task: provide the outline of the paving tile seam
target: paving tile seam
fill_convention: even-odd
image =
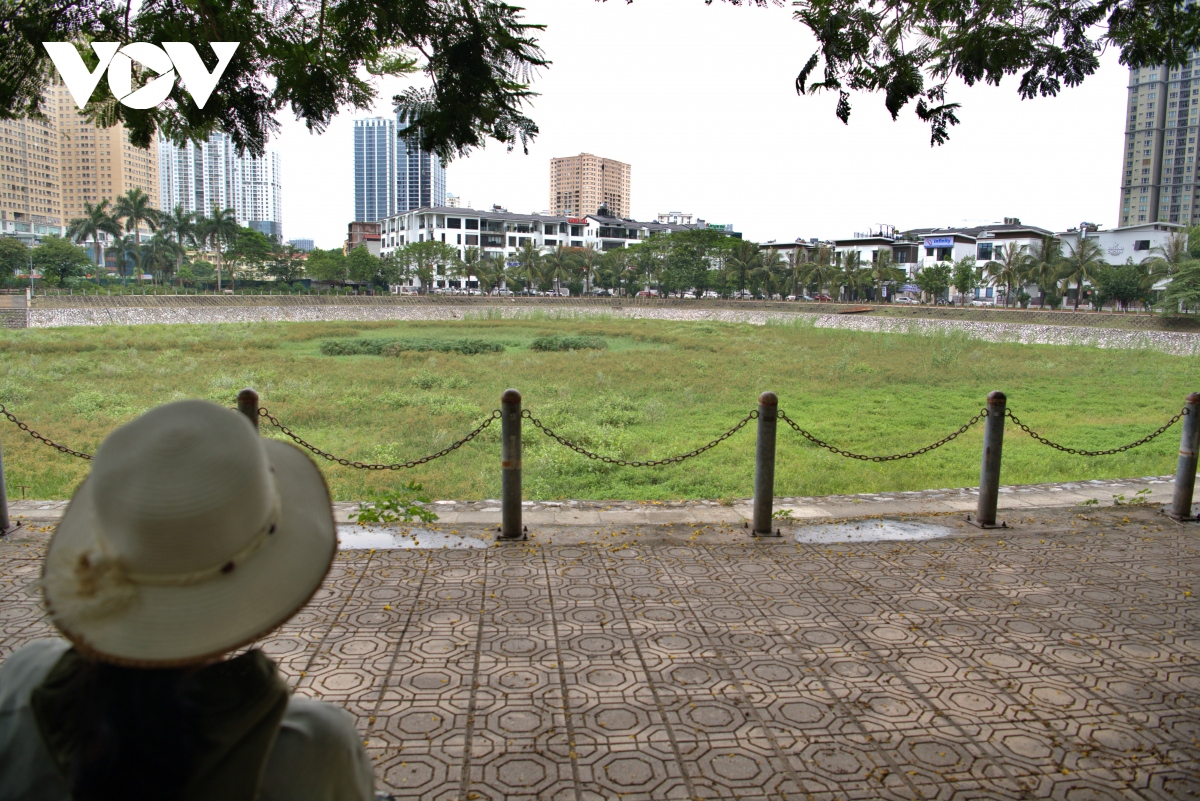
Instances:
[[[677,595],[682,598],[685,606],[711,647],[716,651],[718,660],[722,664],[724,671],[732,680],[745,708],[751,711],[759,729],[767,738],[778,762],[792,781],[798,791],[805,786],[789,758],[780,745],[775,733],[767,724],[763,717],[762,710],[752,702],[742,682],[728,662],[721,654],[721,650],[713,639],[703,621],[696,613],[686,594],[682,590],[673,572],[666,572]]]
[[[562,650],[562,640],[560,635],[549,562],[544,549],[540,549],[544,576],[546,580],[546,596],[549,607],[554,640],[554,646],[559,684],[563,707],[562,709],[568,740],[570,766],[576,801],[583,801],[584,791],[581,779],[576,747],[577,741],[573,714],[570,708],[570,692]]]
[[[1042,715],[1028,703],[1019,697],[1012,695],[1009,691],[1010,682],[1006,681],[1002,684],[996,679],[991,678],[981,671],[976,671],[995,687],[999,689],[998,694],[1007,699],[1016,706],[1024,708],[1026,712],[1045,722],[1053,719]],[[1141,724],[1129,718],[1129,711],[1118,702],[1098,696],[1083,684],[1073,682],[1074,686],[1096,703],[1112,705],[1125,720],[1126,724],[1137,729]],[[1054,665],[1047,663],[1037,652],[1024,647],[1021,640],[1013,639],[1008,642],[1010,647],[1020,651],[1028,657],[1031,663],[1037,663],[1058,675],[1062,675],[1061,671],[1056,670]],[[1083,741],[1075,740],[1081,746],[1078,750],[1087,750],[1093,748],[1093,744]],[[955,663],[960,662],[953,653],[944,653],[945,657]],[[869,585],[859,584],[870,593]],[[939,643],[945,651],[949,650],[944,643]],[[1159,739],[1159,745],[1164,744]]]
[[[464,736],[464,748],[459,791],[459,801],[467,801],[470,797],[471,774],[475,720],[480,682],[480,664],[482,653],[482,643],[486,609],[486,603],[491,556],[491,549],[486,549],[484,553],[482,579],[480,586],[479,609],[472,668],[466,715],[466,726]]]
[[[878,651],[863,640],[854,629],[846,627],[847,633],[860,641],[876,663],[881,665],[883,669],[896,676],[938,717],[952,722],[965,742],[973,742],[972,738],[948,715],[925,694],[913,685],[906,674],[899,674],[893,669],[891,661],[883,658]],[[1026,714],[1035,719],[1040,720],[1048,727],[1045,721],[1031,705],[1019,697],[1008,692],[1007,683],[1003,683],[989,675],[990,671],[973,671],[983,677],[997,695],[1007,700],[1011,705],[1023,710]],[[923,640],[922,647],[923,652],[932,640],[944,658],[961,668],[970,668],[970,665],[963,664],[951,648],[934,635]],[[1015,780],[1008,764],[995,749],[989,748],[983,755],[1008,777]],[[852,577],[850,580],[860,587],[860,591],[874,595],[870,587]],[[835,570],[842,570],[834,562],[829,562]]]
[[[697,797],[692,774],[683,758],[677,733],[666,711],[659,689],[655,683],[639,641],[634,633],[625,604],[622,604],[620,595],[617,591],[609,556],[600,553],[600,561],[609,583],[609,591],[621,615],[627,634],[628,640],[632,644],[646,684],[651,693],[659,720],[668,738],[675,763],[684,783],[689,800]]]
[[[375,724],[378,719],[378,714],[386,689],[389,685],[401,652],[401,647],[405,642],[413,620],[423,596],[423,591],[432,560],[432,550],[426,555],[425,568],[422,572],[420,580],[416,589],[412,594],[404,624],[397,636],[395,645],[392,649],[392,658],[385,673],[370,719],[370,724]]]
[[[814,678],[821,684],[822,690],[831,704],[840,711],[840,716],[856,728],[860,736],[870,742],[882,760],[888,764],[891,775],[898,775],[901,779],[917,797],[921,797],[920,791],[916,789],[911,779],[900,767],[889,752],[878,744],[854,710],[849,707],[833,689],[830,683],[831,677],[820,667],[810,667],[809,671],[815,673]],[[793,635],[780,629],[772,616],[751,597],[743,592],[741,594],[756,608],[761,616],[770,623],[778,639],[784,642],[797,660],[802,664],[812,664],[804,655],[804,650]],[[735,580],[732,585],[737,589],[742,586]],[[825,605],[813,603],[819,608]],[[868,778],[875,779],[874,772]],[[713,560],[719,565],[720,560]],[[727,567],[724,571],[729,574]]]

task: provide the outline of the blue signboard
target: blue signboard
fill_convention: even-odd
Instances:
[[[924,246],[927,248],[949,248],[954,246],[954,238],[951,236],[944,236],[942,237],[926,237],[924,240]]]

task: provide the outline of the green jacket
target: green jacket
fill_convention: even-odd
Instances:
[[[273,664],[261,652],[253,651],[215,667],[205,679],[211,698],[201,724],[203,746],[186,801],[371,801],[373,797],[373,770],[351,716],[339,707],[289,695]],[[10,656],[0,667],[0,801],[71,801],[63,770],[75,745],[67,711],[71,703],[68,678],[78,658],[64,640],[43,640],[31,644]]]

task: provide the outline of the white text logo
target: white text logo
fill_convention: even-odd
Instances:
[[[93,42],[91,46],[99,60],[98,67],[89,72],[74,44],[66,42],[44,42],[44,46],[78,107],[82,109],[89,100],[103,73],[107,70],[109,87],[114,96],[125,106],[136,109],[149,109],[163,102],[169,95],[174,85],[176,69],[184,86],[199,108],[203,108],[238,47],[239,42],[216,42],[209,44],[219,60],[215,69],[209,73],[192,43],[163,41],[162,47],[146,42],[136,42],[123,46],[110,42]],[[132,78],[134,60],[158,76],[134,91]]]

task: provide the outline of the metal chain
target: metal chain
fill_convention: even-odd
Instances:
[[[1090,451],[1067,447],[1053,442],[1042,436],[1023,423],[1006,408],[1005,413],[1020,429],[1042,444],[1063,452],[1074,455],[1087,456],[1098,456],[1111,455],[1129,450],[1149,442],[1162,434],[1189,412],[1186,406],[1181,411],[1152,433],[1134,442],[1116,448],[1099,451]]]
[[[421,458],[401,463],[383,464],[365,463],[335,456],[318,448],[297,435],[264,408],[260,407],[259,414],[296,443],[320,457],[344,466],[368,470],[389,470],[410,469],[445,456],[469,442],[490,426],[493,422],[501,417],[501,412],[496,410],[478,426],[465,436],[440,451]]]
[[[77,451],[57,443],[45,437],[38,432],[19,420],[13,415],[0,403],[0,413],[20,429],[30,434],[31,437],[65,454],[88,460],[92,460],[94,456]]]
[[[873,456],[858,454],[838,448],[818,438],[808,431],[802,428],[789,417],[782,410],[778,411],[779,418],[785,421],[797,432],[814,444],[840,456],[862,461],[883,462],[912,458],[939,448],[955,439],[988,415],[985,407],[958,429],[945,437],[927,446],[911,452],[882,456]]]
[[[544,434],[564,446],[588,458],[614,465],[630,467],[650,467],[678,463],[699,455],[713,448],[747,425],[750,421],[758,417],[758,411],[754,410],[724,433],[704,446],[683,454],[658,460],[631,461],[609,457],[594,453],[571,441],[557,434],[532,415],[529,409],[524,409],[521,416],[528,420]]]

